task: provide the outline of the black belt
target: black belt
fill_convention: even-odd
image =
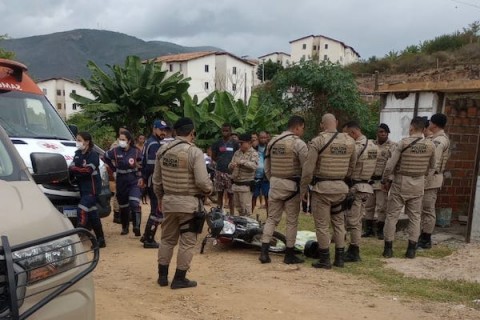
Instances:
[[[314,185],[319,182],[330,181],[343,181],[343,179],[329,179],[321,178],[317,176],[314,176],[312,180],[312,185]]]
[[[241,186],[251,186],[251,184],[255,181],[251,180],[253,181],[233,181],[233,184]]]
[[[352,180],[353,185],[361,183],[365,183],[368,184],[369,182],[369,180]]]
[[[371,180],[382,180],[382,176],[373,176],[372,175]]]

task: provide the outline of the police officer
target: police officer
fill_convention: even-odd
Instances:
[[[365,208],[365,204],[369,198],[373,193],[373,189],[369,182],[375,170],[378,152],[378,148],[372,141],[367,139],[362,133],[359,124],[355,121],[351,121],[344,125],[344,129],[355,141],[355,151],[357,155],[357,161],[350,180],[348,180],[350,188],[350,193],[355,197],[351,208],[347,212],[346,216],[347,224],[347,229],[350,233],[350,244],[345,255],[345,262],[357,262],[361,260],[359,251],[362,229],[362,219]]]
[[[396,144],[388,138],[390,130],[387,124],[381,123],[377,130],[377,138],[374,142],[378,148],[378,154],[376,166],[371,181],[373,190],[373,194],[368,199],[365,205],[365,231],[362,235],[362,237],[372,237],[377,235],[378,239],[383,240],[383,230],[385,222],[385,215],[388,193],[382,190],[381,182],[383,173],[387,160],[391,155],[391,151]],[[377,218],[376,229],[375,226],[375,216]]]
[[[186,278],[186,273],[190,266],[197,237],[197,231],[194,227],[195,217],[194,213],[202,204],[197,196],[204,194],[211,194],[213,186],[206,169],[203,152],[193,144],[195,133],[193,122],[188,118],[181,118],[173,125],[177,135],[174,141],[161,147],[158,151],[152,180],[156,196],[163,209],[164,217],[162,224],[161,243],[158,253],[158,269],[159,277],[157,282],[161,286],[168,286],[168,271],[174,248],[180,239],[177,257],[177,263],[175,275],[171,284],[172,289],[195,287],[197,283]]]
[[[232,189],[234,196],[234,203],[240,216],[250,216],[252,212],[252,188],[253,188],[255,172],[257,168],[259,159],[258,153],[253,149],[251,141],[251,134],[241,134],[239,137],[240,148],[235,152],[233,157],[228,166],[232,173]]]
[[[306,199],[309,183],[312,184],[311,206],[314,219],[318,244],[319,260],[311,265],[316,268],[331,269],[329,249],[330,241],[329,224],[331,220],[333,231],[333,238],[336,246],[334,266],[343,267],[344,263],[345,229],[344,214],[344,204],[348,191],[348,187],[344,181],[346,177],[351,177],[356,161],[355,142],[347,133],[338,133],[336,129],[338,122],[333,114],[325,114],[322,118],[321,126],[323,131],[309,143],[307,159],[303,167],[300,191],[302,198]]]
[[[141,150],[135,147],[133,137],[129,131],[123,131],[119,136],[119,145],[105,153],[104,158],[105,163],[116,173],[116,196],[119,203],[122,227],[121,235],[128,235],[129,215],[131,210],[132,214],[133,230],[135,236],[140,236],[141,214],[141,208],[140,204],[141,194],[141,187],[143,187],[143,182],[142,175],[140,170],[142,158]]]
[[[386,217],[384,232],[385,242],[383,256],[390,259],[393,255],[393,251],[392,246],[394,238],[397,221],[403,207],[409,219],[408,232],[409,238],[408,247],[405,256],[412,259],[415,258],[417,242],[420,234],[420,224],[425,175],[432,175],[435,167],[435,147],[432,141],[424,138],[423,133],[425,122],[421,117],[414,117],[411,122],[409,132],[410,136],[402,139],[393,150],[391,158],[387,162],[382,181],[385,191],[390,191],[388,198]]]
[[[168,126],[166,122],[162,120],[154,120],[152,135],[148,139],[144,146],[142,165],[142,175],[143,181],[146,186],[148,195],[150,200],[150,214],[146,225],[144,233],[140,240],[143,244],[144,248],[157,248],[159,247],[158,243],[154,239],[158,226],[163,220],[163,214],[158,206],[158,202],[155,194],[153,190],[152,179],[157,151],[164,142]]]
[[[297,233],[298,219],[300,208],[300,192],[299,187],[302,168],[305,162],[307,156],[308,150],[305,142],[300,139],[304,132],[305,122],[303,118],[299,116],[292,116],[289,120],[288,125],[288,129],[281,134],[273,138],[267,146],[265,157],[265,173],[271,184],[268,199],[269,213],[263,230],[261,255],[259,259],[261,263],[267,263],[271,262],[268,252],[271,239],[273,234],[281,219],[284,210],[286,213],[286,252],[283,263],[290,264],[303,263],[304,261],[294,255],[294,247]]]
[[[421,234],[418,243],[418,248],[430,249],[432,245],[431,240],[431,235],[435,227],[436,217],[435,205],[438,191],[443,186],[443,175],[450,153],[450,142],[448,137],[444,131],[447,122],[447,118],[444,114],[439,113],[432,115],[432,116],[429,122],[428,130],[433,134],[430,137],[435,146],[435,172],[432,177],[428,177],[425,183],[425,189],[423,199],[423,203],[421,219]]]

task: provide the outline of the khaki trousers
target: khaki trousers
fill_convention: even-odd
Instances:
[[[437,198],[438,188],[428,189],[424,191],[423,202],[421,217],[421,231],[429,234],[433,233],[435,227],[436,221],[436,215],[435,206]]]
[[[169,265],[173,255],[174,248],[177,244],[180,238],[180,242],[177,254],[177,264],[176,268],[182,270],[188,270],[193,256],[194,249],[197,239],[197,234],[192,232],[180,233],[180,225],[185,222],[192,219],[194,217],[193,213],[182,213],[164,212],[164,219],[161,225],[162,232],[161,235],[161,242],[158,253],[158,264],[165,265]]]
[[[362,227],[362,216],[365,209],[365,204],[371,195],[370,193],[356,191],[354,197],[354,201],[351,209],[347,211],[346,216],[346,221],[347,231],[350,232],[350,243],[353,245],[359,246],[361,241]]]
[[[252,211],[252,195],[251,191],[234,191],[234,203],[240,216],[247,216],[251,215]]]
[[[381,190],[374,190],[374,192],[368,199],[365,205],[365,220],[375,220],[375,218],[380,222],[384,222],[386,217],[386,208],[388,193]]]
[[[273,233],[281,220],[283,211],[285,211],[286,217],[286,243],[287,247],[294,247],[296,240],[298,222],[298,218],[300,210],[300,196],[299,194],[287,201],[268,198],[268,216],[263,229],[262,243],[269,243],[273,234]]]
[[[345,223],[344,212],[340,212],[336,214],[331,214],[331,207],[340,203],[345,199],[346,195],[344,194],[320,194],[316,192],[312,192],[311,203],[311,209],[315,224],[315,228],[318,244],[320,249],[325,249],[329,248],[331,236],[330,238],[329,225],[331,221],[333,232],[333,239],[336,248],[345,248]]]
[[[385,241],[393,241],[395,236],[396,226],[403,207],[405,206],[405,212],[408,216],[409,220],[408,229],[409,240],[417,242],[420,234],[420,228],[421,212],[423,195],[403,195],[392,188],[388,197],[386,219],[384,229],[384,237]]]

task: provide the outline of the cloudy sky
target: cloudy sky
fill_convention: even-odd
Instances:
[[[0,34],[6,34],[13,39],[81,28],[110,30],[120,32],[146,40],[162,40],[190,46],[208,45],[222,48],[235,54],[256,57],[275,51],[289,52],[289,41],[311,34],[321,34],[340,40],[353,47],[365,58],[375,55],[381,57],[391,50],[401,50],[408,45],[416,44],[439,35],[459,30],[476,20],[480,20],[480,0],[288,0],[156,0],[104,0],[100,1],[82,0],[69,1],[65,0],[0,0],[0,12],[2,19]]]

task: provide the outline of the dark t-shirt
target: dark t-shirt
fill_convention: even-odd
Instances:
[[[235,152],[239,149],[239,144],[234,141],[230,139],[226,142],[222,139],[212,144],[212,150],[213,158],[216,159],[216,169],[221,172],[228,173],[228,166]]]

